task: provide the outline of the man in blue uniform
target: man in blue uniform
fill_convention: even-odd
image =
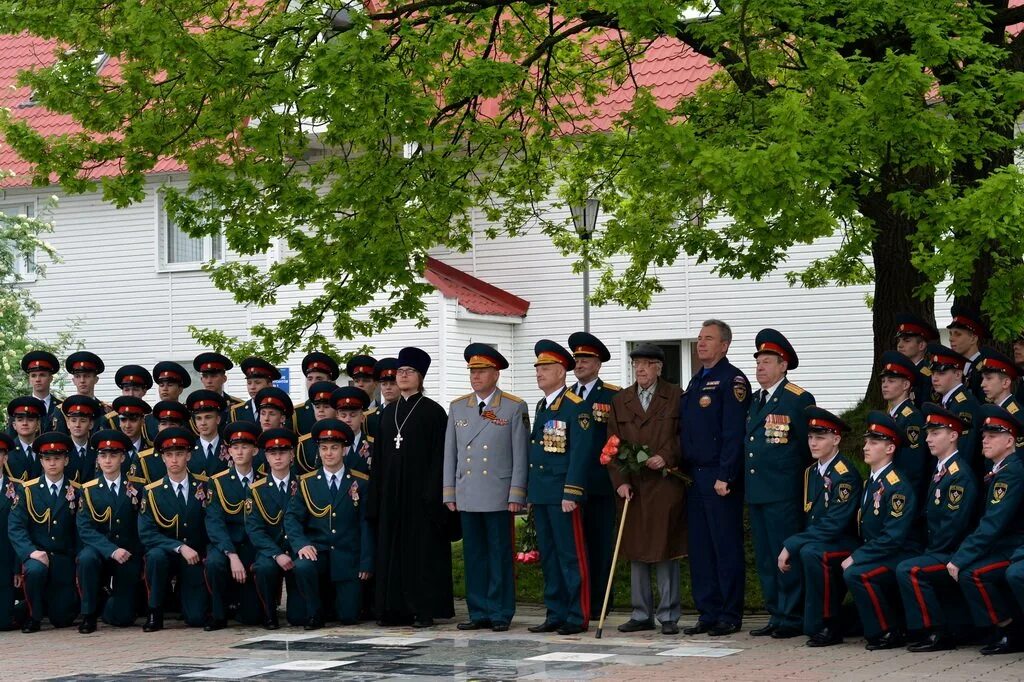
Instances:
[[[192,422],[198,435],[188,462],[190,472],[208,477],[226,469],[230,458],[228,451],[220,432],[223,425],[222,416],[229,408],[223,396],[211,390],[201,389],[188,394],[186,404],[192,416]]]
[[[592,451],[592,416],[580,398],[566,388],[566,372],[576,367],[572,355],[556,342],[545,339],[535,343],[537,385],[545,395],[537,405],[531,438],[527,492],[527,501],[532,505],[544,579],[544,599],[547,612],[544,623],[528,628],[532,632],[557,632],[562,635],[576,634],[588,630],[590,614],[590,588],[580,506],[585,500],[588,459]]]
[[[697,339],[697,354],[702,366],[690,380],[680,404],[680,437],[683,461],[694,482],[687,494],[687,503],[692,595],[700,617],[695,625],[684,629],[684,634],[721,636],[736,632],[741,627],[745,585],[745,564],[743,544],[743,468],[745,420],[750,401],[750,386],[746,376],[726,358],[732,339],[732,330],[724,321],[712,319],[704,322]]]
[[[910,359],[896,351],[888,351],[882,354],[880,377],[882,397],[886,400],[888,412],[896,422],[901,435],[900,442],[894,461],[895,468],[906,476],[919,496],[924,493],[930,476],[931,464],[928,458],[928,453],[922,442],[922,430],[924,423],[924,417],[912,400],[912,392],[919,375],[918,371]]]
[[[980,455],[980,444],[975,427],[976,415],[980,406],[973,393],[964,385],[963,372],[967,359],[959,353],[939,344],[929,344],[929,354],[931,361],[933,386],[941,407],[955,413],[965,426],[958,443],[958,451],[968,462],[977,475],[982,476],[986,467],[984,458]]]
[[[784,600],[784,595],[800,595],[799,578],[794,572],[783,573],[778,570],[777,560],[786,539],[802,530],[804,514],[801,505],[802,474],[809,461],[805,408],[815,403],[810,393],[788,380],[787,372],[798,367],[799,360],[794,348],[780,332],[769,328],[760,331],[755,338],[756,378],[761,388],[753,395],[746,422],[746,450],[744,484],[750,516],[757,570],[766,607],[770,616],[768,624],[751,632],[752,636],[795,637],[802,633],[802,609],[799,599]]]
[[[917,371],[911,397],[916,407],[920,408],[924,403],[933,401],[933,389],[931,381],[931,371],[927,348],[928,343],[939,341],[939,333],[934,326],[918,316],[907,313],[900,313],[895,316],[897,326],[896,339],[898,352],[909,359]]]
[[[255,402],[255,397],[262,389],[272,386],[273,382],[281,378],[281,373],[277,368],[262,358],[254,357],[248,357],[241,362],[240,367],[246,378],[246,386],[249,397],[244,403],[236,404],[229,407],[231,421],[237,421],[242,420],[254,423],[259,423],[259,412]]]
[[[340,369],[336,359],[322,352],[315,351],[306,355],[302,361],[301,368],[305,377],[307,390],[314,384],[318,382],[328,382],[335,383],[340,375]],[[308,434],[316,420],[312,403],[305,402],[295,408],[292,416],[291,425],[294,431],[300,435]]]
[[[8,422],[12,428],[15,447],[9,452],[6,464],[6,472],[11,478],[22,481],[40,476],[42,469],[38,454],[33,449],[32,443],[40,433],[40,426],[46,414],[46,405],[40,400],[31,396],[21,396],[10,401],[7,406]]]

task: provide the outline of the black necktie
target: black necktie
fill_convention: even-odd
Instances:
[[[282,494],[286,494],[286,484],[283,480],[279,482],[279,487],[280,491]]]
[[[116,497],[117,493],[117,484],[118,483],[114,482],[110,485],[112,495]]]
[[[50,487],[50,491],[54,498],[56,498],[58,494],[58,488],[56,484],[51,484]]]
[[[242,485],[244,490],[247,490],[249,487],[249,481],[247,477],[243,477],[242,480]]]
[[[331,477],[330,489],[333,496],[337,493],[338,489],[337,477],[333,474]]]
[[[177,483],[177,496],[179,501],[182,505],[186,505],[186,501],[184,491],[184,483]]]
[[[478,414],[482,414],[484,409],[486,405],[485,401],[480,400],[478,404]]]
[[[767,390],[763,388],[760,392],[758,403],[758,410],[762,410],[765,405],[767,397]]]
[[[214,455],[213,452],[213,445],[211,442],[208,446],[207,451],[207,455],[208,459],[212,459]]]

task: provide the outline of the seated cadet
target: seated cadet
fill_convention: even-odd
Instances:
[[[956,414],[931,403],[925,403],[927,446],[936,460],[928,490],[921,503],[927,530],[925,554],[905,560],[897,566],[896,575],[906,615],[908,631],[919,636],[907,647],[910,652],[940,651],[955,648],[955,641],[949,627],[957,616],[965,611],[965,604],[956,583],[948,574],[946,566],[955,551],[974,526],[978,495],[978,485],[972,469],[956,448],[964,424]],[[899,646],[898,640],[892,640],[891,645]]]
[[[246,531],[244,511],[250,490],[256,479],[253,463],[260,430],[258,424],[247,421],[237,421],[225,426],[224,435],[232,461],[231,467],[214,475],[210,480],[210,498],[206,514],[206,528],[210,543],[206,561],[206,576],[211,598],[211,618],[204,631],[213,631],[225,628],[227,621],[229,603],[238,603],[235,619],[246,626],[262,622],[262,612],[253,583],[248,576],[256,556],[256,550]],[[231,585],[229,578],[238,585]]]
[[[292,495],[285,518],[285,531],[293,552],[297,557],[294,569],[296,582],[309,614],[305,629],[312,630],[322,627],[326,618],[323,601],[333,604],[336,617],[343,624],[354,624],[359,617],[361,590],[360,581],[368,580],[373,569],[374,555],[373,542],[361,500],[365,498],[369,475],[345,468],[344,456],[354,437],[350,428],[339,420],[323,420],[315,424],[311,433],[320,446],[321,468],[303,475],[299,479],[298,491]],[[320,586],[321,579],[326,579],[333,587],[333,603],[326,596],[322,602]]]
[[[201,389],[189,394],[185,403],[192,416],[192,421],[198,436],[193,446],[188,465],[189,471],[194,474],[200,474],[208,477],[226,469],[230,458],[226,447],[221,439],[222,415],[228,407],[223,396],[211,390]]]
[[[191,378],[186,370],[178,363],[170,361],[161,361],[154,366],[152,374],[157,389],[159,401],[152,414],[147,416],[145,421],[146,433],[152,437],[159,432],[159,418],[156,413],[160,404],[170,404],[181,405],[180,400],[183,390],[191,385]]]
[[[298,436],[291,429],[281,428],[262,432],[257,443],[266,456],[268,475],[252,485],[251,504],[246,504],[245,523],[250,540],[257,550],[257,557],[252,568],[256,589],[264,610],[264,627],[272,631],[279,628],[277,606],[281,592],[282,576],[287,586],[287,622],[293,626],[304,625],[309,621],[303,600],[295,583],[294,563],[289,553],[290,549],[285,532],[284,517],[290,498],[297,489],[297,480],[291,472]]]
[[[947,571],[958,583],[969,605],[976,626],[994,628],[994,634],[989,644],[980,650],[985,655],[1011,653],[1024,650],[1024,617],[1008,589],[1004,577],[1014,552],[1024,543],[1024,466],[1017,455],[1015,441],[1024,431],[1024,426],[1016,416],[995,405],[983,405],[979,411],[983,456],[991,463],[991,470],[984,478],[985,485],[983,514],[976,529],[965,539],[947,564]]]
[[[23,614],[16,606],[16,597],[15,588],[21,586],[20,566],[8,533],[0,533],[0,631],[9,631],[20,627]],[[9,453],[16,448],[14,439],[0,431],[0,529],[7,529],[11,510],[18,498],[17,486],[6,472],[6,461]]]
[[[887,410],[896,422],[901,438],[901,444],[894,459],[894,468],[905,474],[919,497],[927,489],[931,466],[927,451],[922,444],[923,415],[912,399],[912,392],[920,374],[913,361],[897,351],[888,351],[882,354],[880,377],[882,397],[887,401]]]
[[[40,424],[46,412],[46,405],[40,400],[30,396],[21,396],[10,401],[7,406],[8,421],[13,431],[12,436],[16,447],[9,452],[6,464],[6,472],[12,479],[23,480],[39,477],[42,472],[40,461],[32,446],[33,441],[40,433]]]
[[[309,386],[308,393],[309,400],[303,406],[312,406],[313,413],[316,421],[336,418],[336,412],[331,399],[333,392],[339,388],[332,382],[320,381]],[[295,461],[298,474],[307,473],[316,469],[320,466],[319,451],[317,444],[308,432],[300,436]]]
[[[79,611],[78,596],[75,589],[75,513],[80,502],[77,484],[70,481],[63,473],[74,445],[68,435],[50,431],[38,437],[31,446],[40,459],[43,473],[41,477],[22,482],[17,501],[13,503],[9,519],[10,540],[18,559],[22,564],[24,586],[29,615],[21,632],[32,633],[40,630],[41,620],[47,616],[56,629],[71,625]]]
[[[302,361],[301,368],[306,380],[307,390],[318,382],[328,382],[335,383],[340,375],[340,369],[336,360],[325,353],[315,351],[306,355]],[[297,434],[302,435],[309,433],[316,420],[311,402],[306,402],[295,409],[290,425]]]
[[[188,463],[195,437],[187,429],[172,427],[157,434],[154,446],[162,458],[167,472],[165,476],[146,486],[139,516],[139,535],[145,550],[144,571],[148,595],[148,617],[143,627],[145,633],[163,629],[165,595],[172,577],[177,576],[183,616],[186,626],[197,627],[205,625],[208,607],[208,594],[204,583],[203,560],[208,540],[205,529],[205,508],[209,499],[207,477],[189,472]]]
[[[257,357],[249,357],[242,361],[240,366],[246,378],[246,386],[249,398],[243,403],[236,404],[230,407],[231,422],[241,420],[259,423],[259,412],[254,399],[260,390],[272,386],[274,381],[281,378],[281,372],[267,361]]]
[[[147,419],[152,416],[155,421],[153,436],[168,428],[175,427],[188,428],[189,420],[188,407],[178,402],[165,400],[155,404],[152,415],[147,415]],[[153,448],[149,448],[139,453],[137,464],[129,469],[129,475],[142,479],[147,485],[152,482],[161,478],[166,474],[162,460]]]
[[[809,406],[804,409],[808,423],[808,445],[815,462],[804,471],[803,509],[806,516],[806,529],[786,539],[778,559],[779,571],[797,570],[802,576],[804,588],[804,633],[810,636],[807,646],[822,647],[842,642],[842,627],[837,621],[845,592],[839,563],[857,547],[856,516],[862,485],[859,472],[838,452],[842,434],[850,429],[840,418],[817,406]],[[785,595],[782,600],[794,599],[799,601],[801,595]]]
[[[980,384],[988,402],[1000,406],[1019,419],[1024,416],[1021,412],[1022,407],[1014,395],[1014,389],[1019,377],[1019,371],[1012,359],[994,349],[986,347],[982,349],[982,355],[978,362],[978,367],[981,377]],[[1024,437],[1017,439],[1017,450],[1024,449]]]
[[[335,390],[331,397],[338,419],[350,427],[354,435],[354,439],[345,457],[345,465],[351,469],[361,471],[368,474],[370,470],[373,437],[364,433],[363,426],[366,414],[370,409],[370,395],[356,386],[345,386]]]
[[[58,431],[69,434],[74,444],[67,469],[67,475],[72,481],[82,484],[96,477],[96,456],[90,445],[90,436],[97,431],[93,426],[102,420],[102,406],[96,399],[88,396],[76,394],[68,397],[62,402],[59,412],[63,421],[63,429]]]
[[[82,601],[83,620],[79,627],[79,633],[88,634],[96,630],[100,604],[100,587],[113,583],[103,611],[103,620],[108,624],[121,627],[134,625],[136,617],[135,599],[142,572],[142,548],[138,535],[138,513],[144,490],[144,480],[132,477],[124,478],[121,467],[132,444],[125,435],[114,430],[102,429],[92,437],[91,444],[97,455],[99,476],[82,485],[82,500],[77,517],[77,530],[82,545],[77,557],[77,582]]]
[[[398,366],[398,359],[389,357],[378,360],[374,369],[375,378],[380,394],[380,403],[374,408],[369,409],[366,414],[364,431],[371,440],[375,437],[378,431],[380,418],[384,407],[400,398],[401,393],[396,381]]]
[[[901,440],[895,421],[886,413],[873,411],[868,414],[863,451],[865,463],[870,467],[871,474],[865,485],[858,518],[859,531],[863,544],[843,561],[844,578],[860,616],[868,648],[872,650],[901,637],[901,612],[895,577],[896,566],[902,561],[919,553],[922,545],[913,530],[917,501],[915,492],[910,484],[893,466],[893,459]]]
[[[980,454],[980,443],[974,427],[975,418],[980,405],[974,395],[964,383],[964,368],[968,361],[964,356],[937,343],[932,343],[927,346],[931,362],[933,388],[939,399],[940,406],[956,414],[965,426],[958,443],[958,450],[961,456],[970,462],[971,467],[979,477],[983,475],[986,467],[984,458]]]
[[[123,473],[127,475],[133,465],[138,463],[140,453],[151,447],[152,443],[144,435],[144,417],[151,412],[150,406],[142,398],[131,396],[120,396],[113,401],[113,414],[117,416],[109,428],[120,431],[130,439],[132,445],[123,467]]]
[[[103,361],[96,355],[88,351],[77,351],[68,356],[65,361],[65,368],[71,377],[77,391],[76,395],[95,399],[99,407],[99,412],[94,419],[92,434],[105,426],[104,416],[111,408],[95,398],[95,387],[98,381],[98,377],[105,369]],[[53,429],[63,433],[68,433],[66,419],[67,411],[62,404],[62,409],[56,410],[53,415]],[[91,433],[86,436],[87,441]]]
[[[375,409],[377,405],[374,397],[377,391],[377,386],[375,368],[378,360],[368,355],[354,355],[348,361],[346,367],[346,373],[351,379],[351,386],[360,389],[370,397],[371,403],[366,409]]]

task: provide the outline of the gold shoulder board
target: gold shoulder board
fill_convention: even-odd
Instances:
[[[900,478],[895,471],[891,471],[886,475],[886,480],[890,485],[894,485],[900,482]]]
[[[805,393],[805,389],[793,383],[788,383],[784,386],[786,390],[796,395],[801,395]]]

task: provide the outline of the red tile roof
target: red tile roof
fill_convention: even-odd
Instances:
[[[530,305],[528,301],[455,268],[432,257],[428,257],[426,270],[424,274],[427,281],[449,298],[456,298],[461,306],[471,312],[483,315],[515,316],[522,317],[526,315]]]

